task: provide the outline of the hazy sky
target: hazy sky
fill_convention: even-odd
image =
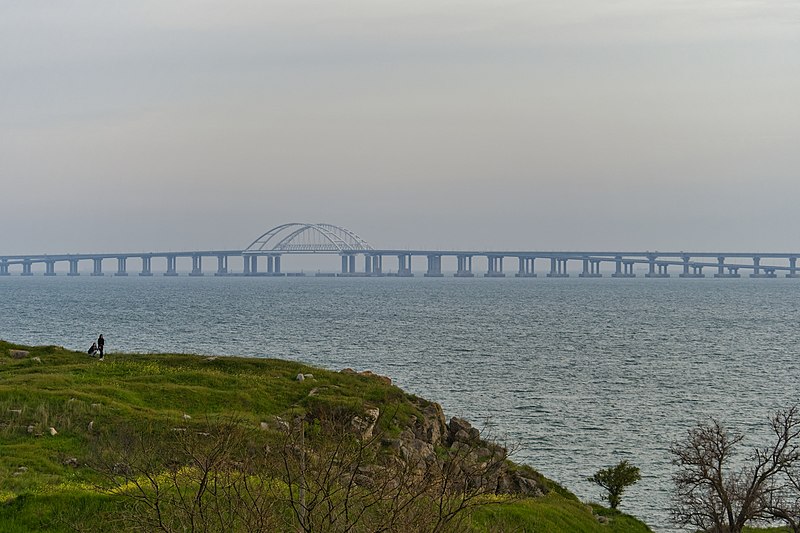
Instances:
[[[0,253],[121,251],[243,247],[268,228],[289,221],[329,222],[349,227],[380,247],[414,246],[550,249],[707,249],[800,251],[800,1],[692,0],[405,0],[401,1],[139,0],[0,0]]]

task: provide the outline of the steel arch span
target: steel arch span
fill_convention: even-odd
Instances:
[[[352,231],[336,225],[320,223],[288,223],[274,227],[257,238],[244,250],[242,254],[289,253],[355,253],[372,251],[373,247],[362,238]]]

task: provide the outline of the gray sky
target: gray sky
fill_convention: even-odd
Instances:
[[[329,222],[352,228],[377,246],[555,249],[704,249],[800,251],[797,209],[800,185],[800,1],[699,0],[502,0],[306,1],[232,0],[218,1],[0,0],[0,253],[121,251],[243,247],[268,228],[289,221]]]

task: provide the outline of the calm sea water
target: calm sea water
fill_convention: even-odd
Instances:
[[[519,279],[387,278],[357,279],[285,278],[116,278],[18,277],[0,278],[0,338],[27,344],[56,344],[83,350],[102,332],[109,352],[181,352],[248,355],[300,360],[329,369],[352,367],[389,375],[404,389],[441,403],[447,415],[465,416],[518,448],[516,460],[528,463],[586,499],[599,500],[600,491],[585,480],[597,470],[625,459],[640,467],[644,478],[623,497],[622,509],[642,518],[658,531],[672,530],[668,511],[671,491],[669,445],[694,425],[716,415],[732,427],[751,435],[752,444],[767,434],[767,416],[798,401],[800,283],[796,280]]]

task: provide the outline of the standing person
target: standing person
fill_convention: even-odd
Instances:
[[[100,355],[99,360],[103,361],[104,355],[104,339],[102,334],[100,334],[98,339],[97,342],[97,347]]]

